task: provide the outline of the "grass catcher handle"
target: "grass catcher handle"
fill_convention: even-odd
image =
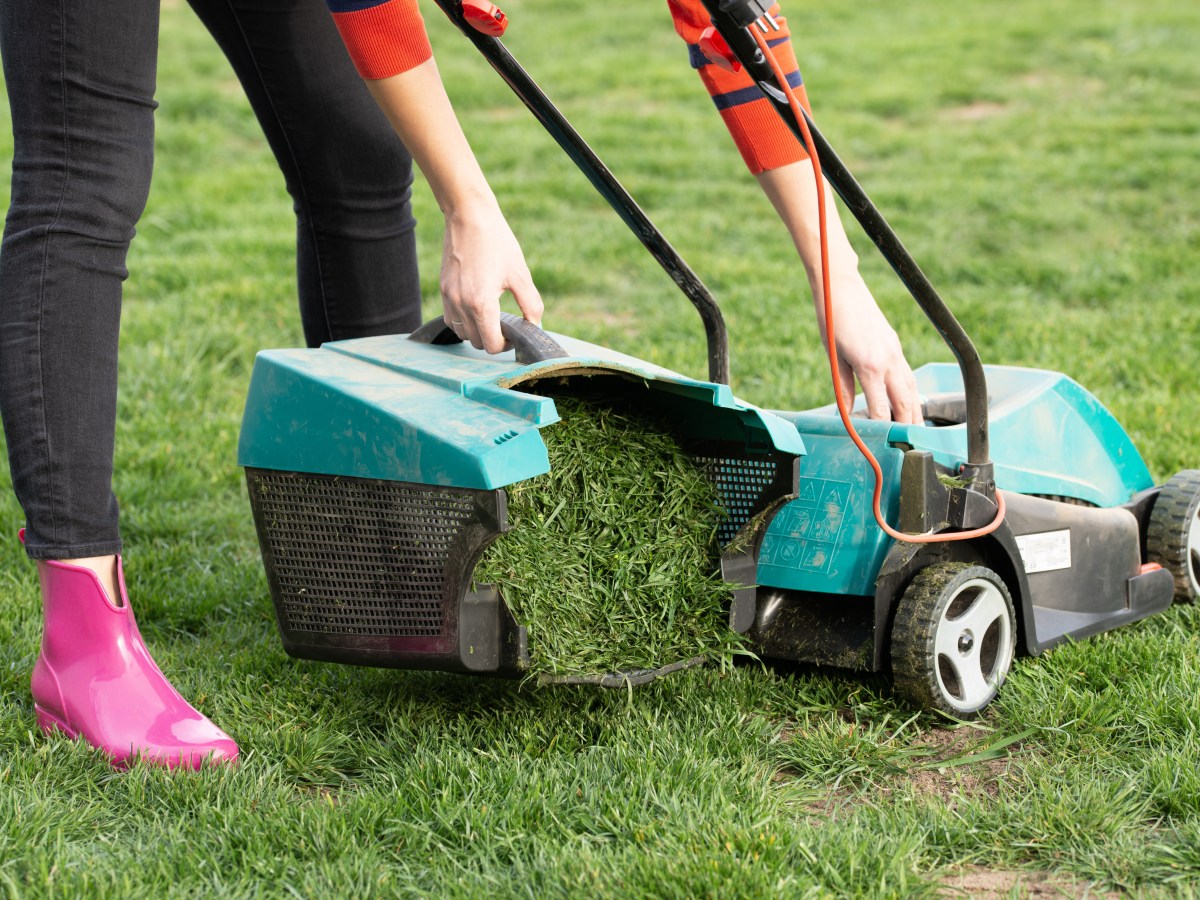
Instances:
[[[501,312],[500,317],[500,330],[515,351],[517,363],[529,364],[551,359],[564,358],[569,355],[563,348],[538,326],[519,316]],[[441,315],[423,325],[409,335],[409,340],[436,345],[456,344],[463,342],[447,324]]]

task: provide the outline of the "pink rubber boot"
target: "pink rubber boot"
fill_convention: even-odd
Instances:
[[[31,685],[39,725],[47,735],[56,729],[102,749],[120,769],[138,758],[161,766],[197,769],[207,762],[233,762],[239,749],[231,738],[188,704],[160,672],[141,638],[127,597],[119,555],[116,576],[123,605],[114,607],[93,571],[59,562],[37,561],[42,586],[45,624],[40,655],[35,665]]]

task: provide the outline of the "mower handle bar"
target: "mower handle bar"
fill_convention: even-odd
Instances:
[[[888,223],[817,128],[807,111],[802,110],[826,178],[936,329],[957,360],[963,378],[966,401],[967,460],[969,468],[981,470],[984,490],[991,495],[990,458],[988,427],[988,395],[982,362],[972,341]],[[747,16],[754,17],[757,8],[737,0],[702,0],[715,27],[785,123],[803,144],[802,132],[787,99],[775,85],[775,73],[743,23]]]
[[[475,30],[463,17],[461,0],[435,0],[439,7],[473,44],[529,109],[682,290],[701,315],[707,335],[710,381],[729,383],[728,340],[723,318],[713,296],[621,185],[499,40]],[[957,361],[962,374],[966,399],[967,464],[964,473],[990,495],[994,487],[991,480],[986,377],[974,344],[890,226],[806,113],[805,117],[826,178],[940,334]],[[702,0],[714,25],[789,128],[801,139],[801,131],[785,97],[774,86],[774,74],[758,47],[734,16],[742,5],[735,0]]]
[[[730,378],[730,365],[727,333],[722,314],[712,294],[646,215],[625,189],[506,48],[499,39],[484,34],[472,27],[463,16],[461,0],[434,0],[445,14],[473,44],[560,146],[668,274],[697,310],[704,324],[707,341],[709,381],[728,385]]]

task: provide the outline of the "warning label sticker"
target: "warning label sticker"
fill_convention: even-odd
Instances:
[[[1015,538],[1027,574],[1065,569],[1071,568],[1071,554],[1070,529],[1023,535]]]
[[[847,530],[845,526],[853,508],[853,487],[848,483],[826,479],[802,479],[800,496],[780,511],[762,545],[760,559],[770,564],[803,569],[829,574]]]

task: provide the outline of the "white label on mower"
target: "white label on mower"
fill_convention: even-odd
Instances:
[[[1016,536],[1015,540],[1021,555],[1026,573],[1030,574],[1071,568],[1071,552],[1070,529]]]

